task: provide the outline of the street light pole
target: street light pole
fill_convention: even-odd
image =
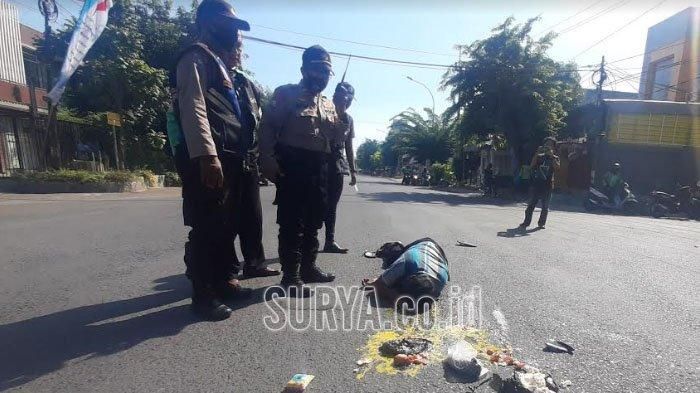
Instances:
[[[431,90],[428,86],[421,82],[409,76],[406,76],[407,79],[424,87],[429,93],[431,97],[432,103],[432,109],[433,117],[435,114],[435,101],[434,96]]]

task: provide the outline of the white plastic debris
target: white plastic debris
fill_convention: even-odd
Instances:
[[[447,363],[454,369],[465,375],[472,375],[482,377],[489,372],[485,367],[483,367],[477,358],[477,352],[472,345],[465,341],[461,340],[452,345],[448,350],[447,359]]]
[[[564,388],[567,388],[571,386],[572,384],[573,383],[569,380],[565,380],[561,382],[561,386]]]

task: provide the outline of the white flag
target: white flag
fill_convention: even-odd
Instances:
[[[99,37],[103,31],[107,23],[109,11],[113,5],[112,0],[85,0],[84,5],[82,9],[72,36],[64,62],[62,66],[60,74],[56,84],[47,95],[50,101],[54,104],[58,103],[65,89],[67,83],[69,79],[76,70],[83,60],[88,51]]]

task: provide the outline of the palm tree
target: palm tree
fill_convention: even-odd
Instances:
[[[385,143],[390,143],[394,152],[399,155],[408,154],[420,162],[427,160],[434,162],[445,162],[451,157],[454,145],[452,119],[446,115],[437,115],[431,109],[425,108],[426,118],[412,108],[411,108],[395,116],[392,120]]]

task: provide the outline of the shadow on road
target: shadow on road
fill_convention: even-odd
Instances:
[[[511,238],[529,236],[532,233],[542,230],[541,228],[537,227],[525,230],[518,228],[511,228],[506,230],[502,232],[498,232],[497,235],[499,237]]]
[[[517,202],[487,198],[477,194],[460,194],[440,192],[377,192],[373,193],[360,193],[361,196],[374,202],[391,203],[399,202],[416,203],[439,203],[448,204],[453,206],[460,205],[466,205],[485,204],[501,206],[514,206]]]
[[[75,308],[0,326],[0,391],[23,385],[37,378],[62,368],[66,362],[86,356],[97,357],[121,352],[150,339],[175,335],[188,325],[200,322],[191,312],[189,304],[162,309],[142,315],[127,318],[130,314],[141,313],[181,301],[190,296],[189,283],[184,275],[173,275],[154,281],[156,293],[135,298]],[[262,302],[262,295],[255,292],[250,302]],[[249,303],[233,304],[234,309],[246,307]]]

